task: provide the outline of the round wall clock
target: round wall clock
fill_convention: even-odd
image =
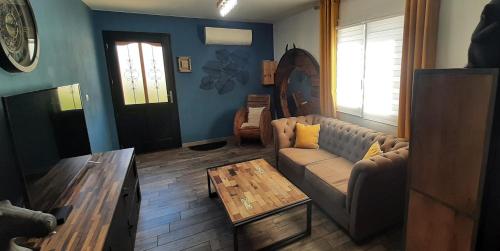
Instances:
[[[30,72],[37,66],[39,55],[39,41],[37,28],[33,10],[29,0],[0,0],[0,64],[4,69],[10,72]]]

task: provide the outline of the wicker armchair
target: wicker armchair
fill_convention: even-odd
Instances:
[[[271,120],[272,120],[270,108],[270,95],[249,95],[247,98],[247,106],[239,109],[236,114],[234,120],[234,127],[233,129],[237,145],[240,145],[243,138],[259,139],[262,145],[266,146],[271,142],[272,138],[272,133]],[[247,122],[248,118],[248,107],[265,107],[261,115],[259,127],[248,127],[242,128],[243,123]]]

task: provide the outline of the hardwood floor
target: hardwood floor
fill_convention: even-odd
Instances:
[[[233,250],[232,232],[222,205],[218,199],[208,199],[206,167],[253,158],[263,158],[274,165],[273,147],[264,148],[258,145],[245,145],[239,148],[230,142],[225,148],[203,152],[197,152],[184,148],[141,155],[137,157],[141,187],[143,196],[136,240],[136,250]],[[313,206],[312,217],[312,235],[282,249],[287,250],[400,250],[401,242],[401,232],[398,228],[361,245],[354,244],[350,239],[333,221],[320,211],[317,207]],[[240,250],[253,250],[298,232],[306,227],[305,208],[299,208],[293,211],[262,220],[244,228],[239,234]]]

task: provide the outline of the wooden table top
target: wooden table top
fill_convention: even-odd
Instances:
[[[61,200],[59,206],[71,205],[74,207],[66,222],[56,228],[56,233],[48,237],[41,239],[33,239],[37,243],[36,247],[42,251],[77,250],[86,250],[91,251],[103,249],[108,232],[113,216],[114,210],[118,202],[122,186],[130,163],[134,155],[134,149],[124,149],[115,151],[93,154],[86,166],[86,170]]]
[[[309,197],[284,177],[268,163],[263,158],[251,161],[214,168],[208,170],[209,177],[223,203],[228,213],[233,224],[235,224],[261,215],[279,209],[301,202],[308,201]]]

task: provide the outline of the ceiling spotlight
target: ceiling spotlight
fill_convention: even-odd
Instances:
[[[217,7],[219,10],[220,15],[223,17],[227,15],[237,4],[237,0],[218,0],[217,3]]]

